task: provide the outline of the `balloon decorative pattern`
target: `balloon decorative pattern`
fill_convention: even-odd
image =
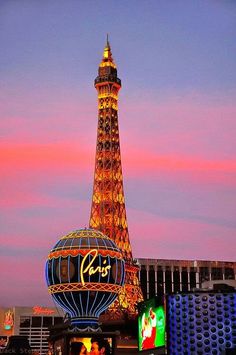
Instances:
[[[112,304],[123,287],[125,276],[125,267],[123,258],[121,252],[113,241],[102,233],[91,229],[78,229],[62,237],[50,252],[46,264],[46,279],[49,292],[57,304],[70,316],[72,327],[81,330],[99,330],[98,319],[100,314],[104,311]]]

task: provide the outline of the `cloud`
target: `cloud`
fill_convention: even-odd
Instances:
[[[7,145],[1,144],[0,148],[1,152],[0,156],[3,167],[3,176],[10,177],[14,174],[19,175],[23,174],[26,178],[32,175],[36,177],[43,175],[45,179],[53,175],[60,174],[65,175],[77,174],[84,177],[92,174],[94,164],[93,162],[94,152],[90,145],[80,145],[80,143],[71,145],[64,143],[39,145],[41,144],[15,144]],[[215,160],[207,159],[203,156],[193,156],[177,154],[162,154],[138,147],[135,149],[131,147],[126,147],[125,156],[125,176],[129,177],[135,175],[140,179],[144,176],[148,176],[152,179],[153,176],[157,176],[163,173],[171,175],[172,174],[186,173],[189,178],[193,174],[198,174],[199,177],[212,179],[214,173],[215,179],[222,183],[225,178],[227,183],[233,183],[236,170],[236,160],[230,159],[219,159]]]
[[[235,155],[235,144],[234,146],[236,123],[234,119],[236,115],[235,92],[228,96],[210,95],[191,92],[178,97],[169,95],[158,97],[151,93],[138,100],[133,96],[131,101],[125,100],[120,119],[120,125],[124,130],[121,138],[122,146],[144,147],[148,150],[158,152],[158,154],[182,155],[197,156],[205,156],[206,159],[233,159]]]
[[[235,227],[234,229],[212,224],[178,218],[164,218],[153,214],[131,209],[129,212],[129,225],[130,237],[133,248],[133,253],[136,258],[138,257],[159,259],[208,260],[222,260],[235,261],[234,251],[235,239]]]
[[[120,127],[121,147],[124,183],[129,230],[134,256],[138,257],[174,259],[202,259],[235,260],[235,210],[236,188],[235,105],[229,101],[205,99],[200,95],[163,99],[158,100],[144,95],[145,102],[126,99],[120,111]],[[19,98],[17,105],[12,110],[10,102],[4,112],[4,118],[0,123],[4,135],[0,145],[1,173],[1,199],[0,203],[2,223],[1,236],[2,253],[0,266],[3,271],[3,286],[1,296],[2,302],[15,304],[14,290],[19,289],[18,305],[37,304],[39,297],[46,306],[51,302],[44,287],[44,263],[48,252],[62,235],[74,229],[88,226],[92,194],[97,122],[95,109],[85,109],[81,106],[77,113],[75,97],[61,104],[47,102],[48,107],[41,108],[39,97],[36,104],[26,108]],[[15,282],[15,271],[18,275]],[[39,280],[36,286],[35,280]]]
[[[26,306],[33,306],[37,304],[52,306],[53,304],[51,298],[48,293],[44,275],[45,259],[38,258],[34,255],[30,256],[18,257],[1,256],[0,264],[1,272],[1,307]],[[13,276],[17,274],[17,277]]]
[[[68,167],[76,169],[80,168],[86,171],[89,165],[87,160],[88,156],[88,152],[92,152],[92,148],[88,146],[79,144],[77,145],[76,145],[63,142],[55,144],[29,144],[25,143],[21,144],[1,144],[1,154],[0,156],[3,161],[5,173],[8,169],[12,172],[17,172],[22,170],[35,171],[41,171],[43,166],[45,174],[48,170],[57,171],[55,172],[64,171]]]

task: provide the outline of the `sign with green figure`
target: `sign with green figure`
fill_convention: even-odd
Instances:
[[[156,298],[154,298],[143,302],[139,305],[138,328],[138,343],[139,351],[145,350],[152,349],[159,347],[165,346],[165,326],[166,322],[165,317],[164,305],[159,303]]]

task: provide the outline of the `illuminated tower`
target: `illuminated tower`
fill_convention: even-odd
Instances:
[[[94,183],[91,212],[90,221],[90,227],[99,230],[112,239],[121,250],[126,263],[126,278],[124,288],[111,312],[115,319],[118,314],[125,313],[130,317],[135,316],[137,303],[143,300],[143,298],[138,279],[138,275],[139,268],[133,259],[127,224],[122,172],[120,148],[118,120],[118,93],[121,87],[121,81],[117,76],[117,69],[112,57],[110,45],[107,38],[107,41],[94,85],[98,93],[98,124],[95,166]]]

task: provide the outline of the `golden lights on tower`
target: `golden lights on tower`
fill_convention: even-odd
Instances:
[[[111,49],[108,39],[108,34],[107,36],[107,40],[106,45],[104,49],[103,56],[103,58],[99,66],[102,67],[109,66],[115,68],[116,68],[116,66],[113,60],[112,55]]]
[[[98,75],[95,80],[94,84],[98,94],[98,120],[97,139],[93,194],[90,219],[90,227],[99,230],[112,239],[121,250],[126,263],[126,276],[125,285],[119,297],[119,305],[120,309],[125,310],[128,315],[131,316],[136,314],[137,303],[143,300],[141,289],[139,288],[138,273],[139,269],[133,260],[132,253],[127,224],[122,172],[120,146],[118,122],[118,93],[121,87],[121,81],[117,76],[117,69],[112,57],[111,48],[107,37],[102,60],[98,69]],[[113,308],[113,316],[118,315],[117,303]]]

